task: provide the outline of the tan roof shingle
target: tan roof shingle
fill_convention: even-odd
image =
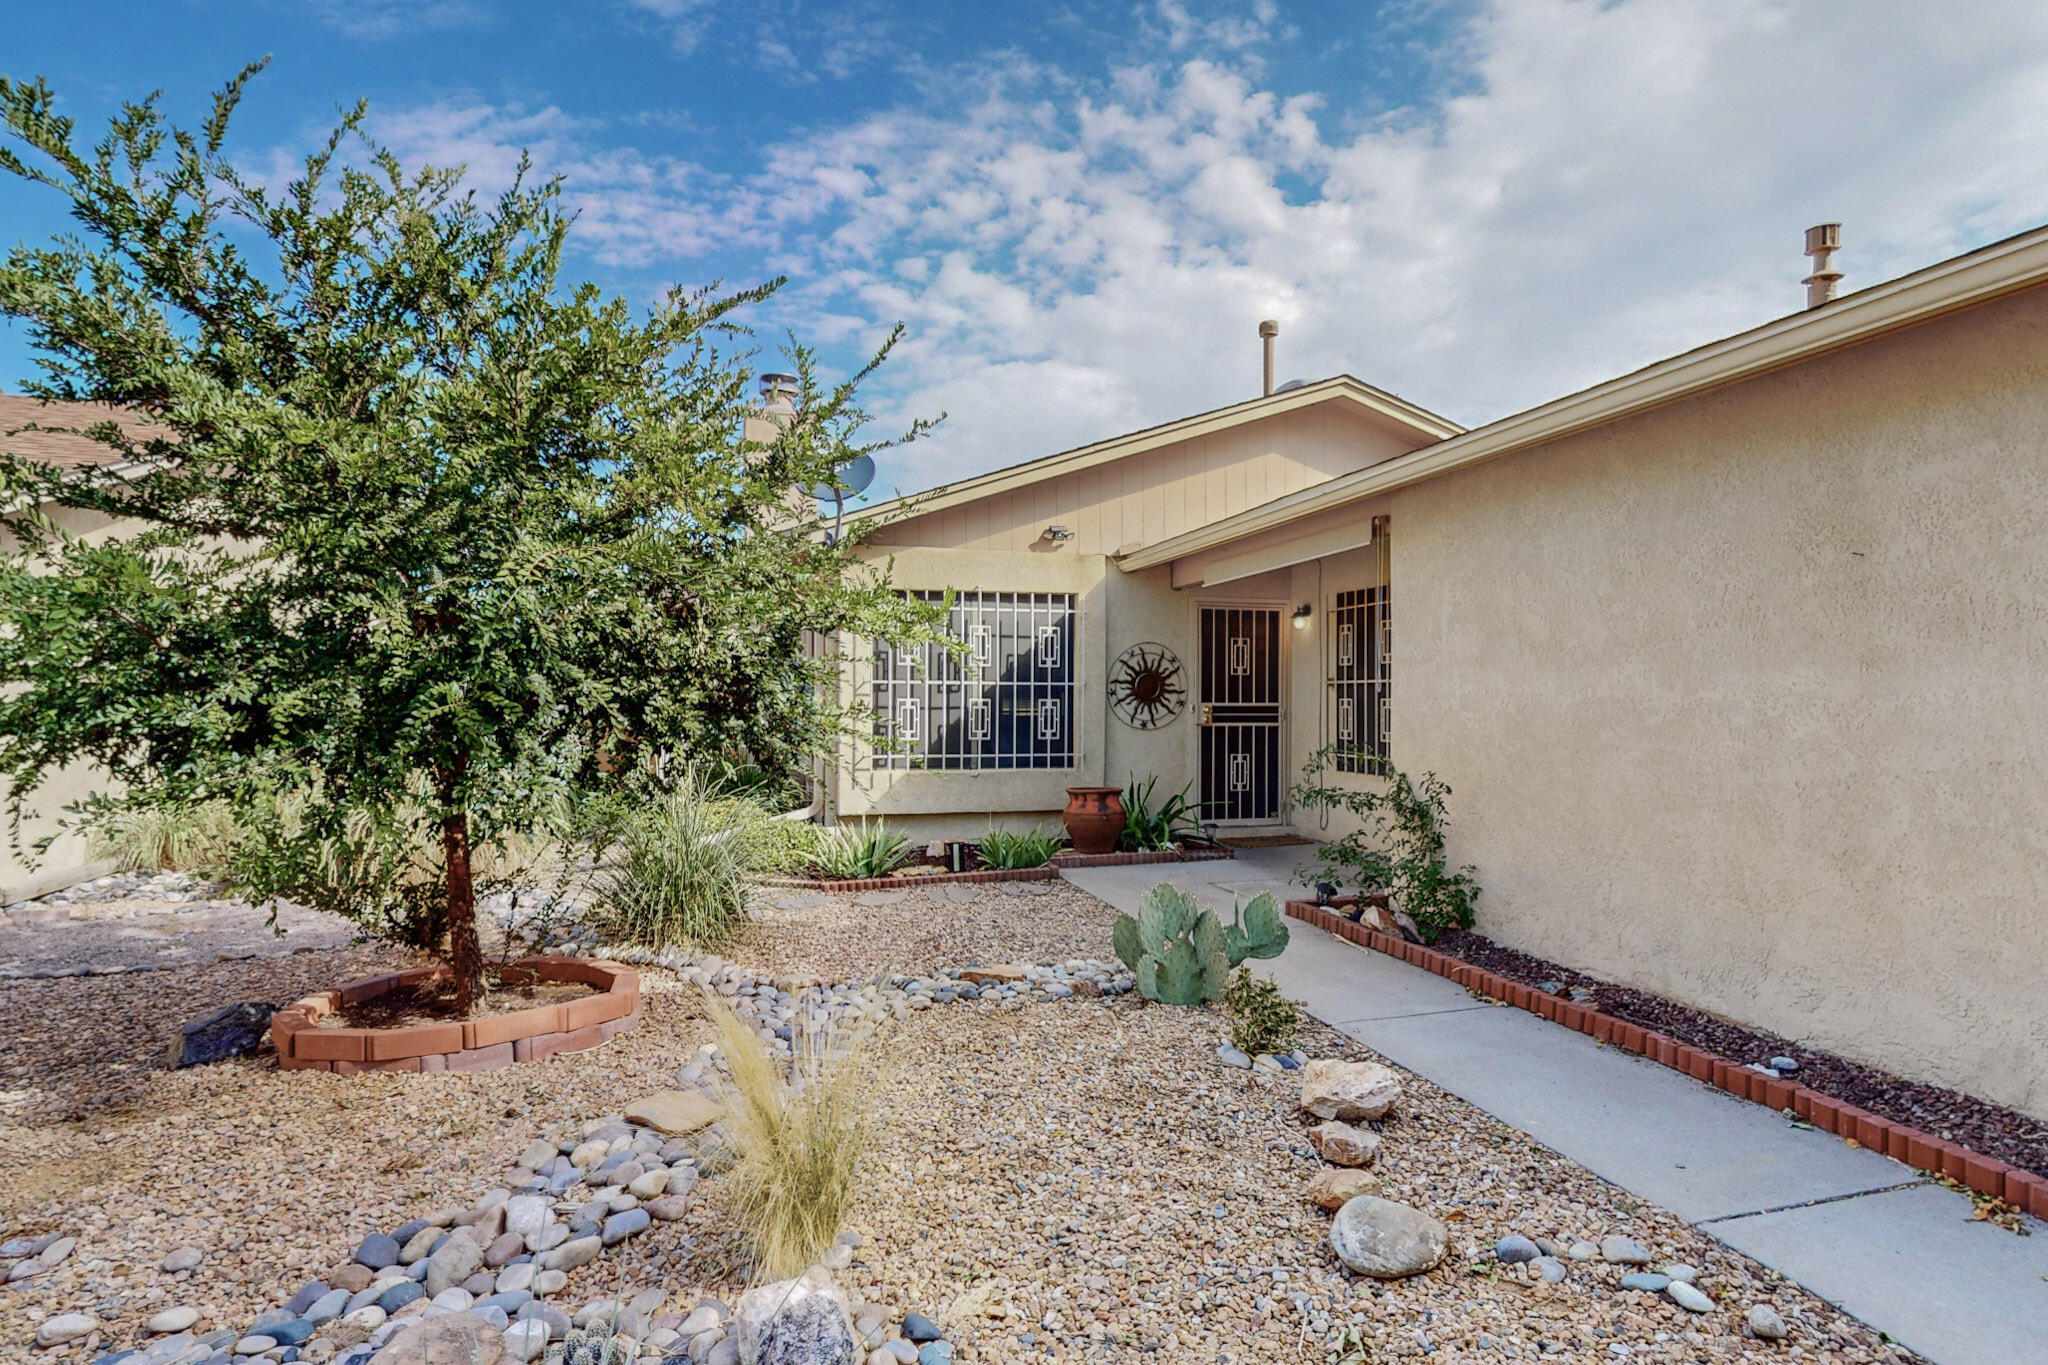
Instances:
[[[119,450],[70,430],[19,430],[26,427],[85,429],[113,418],[119,421],[124,431],[133,439],[170,435],[169,431],[106,404],[48,401],[28,396],[0,393],[0,452],[59,467],[74,468],[119,463],[123,458]]]

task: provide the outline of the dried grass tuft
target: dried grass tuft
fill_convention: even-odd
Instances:
[[[798,1031],[788,1062],[773,1054],[755,1031],[716,998],[706,993],[706,1006],[727,1065],[732,1089],[726,1125],[739,1155],[729,1178],[736,1220],[751,1246],[757,1282],[798,1276],[828,1251],[844,1225],[871,1129],[879,1083],[866,1035],[841,1029]]]

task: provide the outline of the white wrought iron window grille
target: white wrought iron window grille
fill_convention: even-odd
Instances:
[[[1384,774],[1388,767],[1391,712],[1391,625],[1389,587],[1381,586],[1337,594],[1331,616],[1331,658],[1327,686],[1337,772]]]
[[[971,592],[956,594],[946,633],[968,645],[965,655],[934,645],[902,650],[879,641],[875,643],[871,702],[876,720],[872,767],[887,769],[959,770],[1073,767],[1075,757],[1074,598],[1068,594]],[[936,592],[917,595],[934,602],[943,596]]]

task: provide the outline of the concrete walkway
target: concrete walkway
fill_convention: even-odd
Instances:
[[[1479,1003],[1459,985],[1291,920],[1291,946],[1282,957],[1258,965],[1318,1018],[1640,1197],[1658,1204],[1941,1365],[2041,1365],[2048,1360],[2048,1227],[2029,1219],[2030,1238],[1970,1220],[1971,1202],[1903,1165],[1808,1128],[1670,1070],[1520,1010]],[[1264,890],[1284,898],[1302,894],[1291,874],[1313,851],[1298,847],[1246,850],[1233,862],[1076,869],[1066,879],[1119,908],[1132,911],[1146,888],[1166,879],[1223,910]]]

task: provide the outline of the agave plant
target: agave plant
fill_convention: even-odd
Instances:
[[[815,861],[818,870],[828,879],[853,880],[887,876],[906,863],[910,856],[910,842],[907,836],[888,828],[885,821],[877,820],[871,824],[843,825],[826,830],[819,838]]]
[[[995,869],[1021,869],[1042,866],[1058,851],[1061,843],[1060,836],[1044,830],[1008,832],[991,829],[979,843],[978,849],[982,865]]]
[[[1119,848],[1136,851],[1154,851],[1170,849],[1180,838],[1198,833],[1197,819],[1201,806],[1188,800],[1189,784],[1156,807],[1152,804],[1158,779],[1156,775],[1141,784],[1133,774],[1127,784],[1122,800],[1126,813],[1126,823],[1119,840]]]

